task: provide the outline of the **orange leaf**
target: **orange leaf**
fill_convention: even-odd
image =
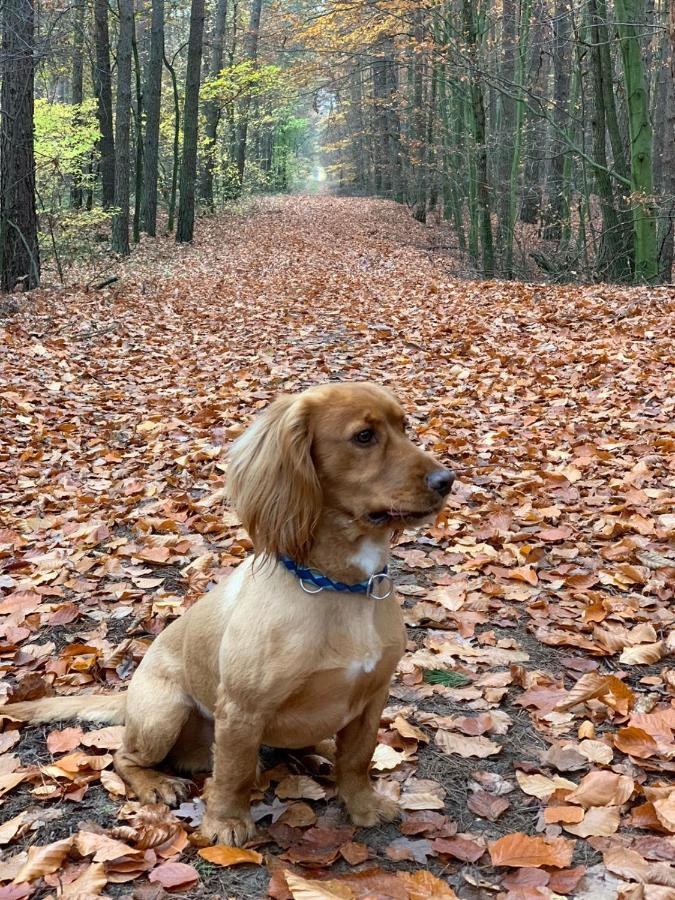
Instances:
[[[405,884],[408,890],[409,900],[437,900],[457,900],[457,895],[448,884],[427,871],[419,870],[413,873],[399,871],[398,876]]]
[[[205,859],[209,862],[224,867],[246,863],[251,863],[257,865],[262,864],[263,858],[261,854],[256,851],[252,850],[223,845],[216,845],[204,848],[198,851],[198,855]]]
[[[546,839],[542,837],[533,837],[520,833],[514,833],[488,844],[492,864],[496,866],[531,867],[552,866],[558,868],[563,868],[569,866],[574,850],[575,842],[561,838]]]
[[[629,755],[639,758],[648,758],[654,755],[658,752],[658,747],[656,741],[646,732],[642,729],[630,726],[620,729],[614,736],[614,744],[617,749]]]
[[[30,847],[28,851],[28,858],[15,877],[14,881],[18,883],[33,881],[58,870],[73,846],[73,835],[69,837],[45,846]]]

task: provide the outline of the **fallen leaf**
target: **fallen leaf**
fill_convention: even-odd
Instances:
[[[560,838],[531,837],[522,833],[513,833],[505,836],[494,842],[488,843],[488,847],[492,863],[496,866],[529,867],[552,866],[558,868],[564,868],[570,865],[576,842]]]
[[[192,866],[178,862],[167,862],[158,866],[151,871],[148,876],[149,882],[158,883],[167,891],[188,891],[198,883],[199,879],[199,874]]]
[[[563,827],[566,831],[579,837],[600,836],[606,836],[614,834],[618,830],[620,819],[619,808],[613,806],[587,807],[583,820],[578,823],[564,823]]]
[[[215,845],[198,850],[198,855],[213,864],[225,867],[247,863],[258,865],[262,864],[263,858],[261,854],[256,851],[223,845]]]
[[[465,758],[473,757],[484,758],[500,753],[502,749],[500,745],[482,736],[470,737],[446,731],[439,730],[436,735],[435,740],[436,745],[447,754],[457,754]]]

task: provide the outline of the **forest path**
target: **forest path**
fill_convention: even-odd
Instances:
[[[281,391],[294,392],[322,380],[372,379],[388,385],[398,394],[420,441],[460,473],[446,513],[434,527],[404,535],[393,553],[412,643],[391,691],[400,719],[383,733],[378,774],[387,792],[401,795],[408,812],[404,825],[359,832],[341,855],[353,832],[332,830],[334,804],[289,809],[289,820],[316,828],[272,826],[266,852],[270,870],[314,862],[336,877],[371,849],[367,868],[432,872],[468,898],[481,878],[499,886],[508,869],[490,867],[485,843],[507,834],[539,835],[549,794],[557,773],[577,783],[592,769],[594,814],[577,835],[549,823],[550,845],[517,845],[530,859],[529,883],[572,895],[584,868],[558,874],[544,863],[596,866],[585,882],[588,897],[610,897],[616,877],[605,870],[626,845],[645,856],[653,882],[675,877],[667,863],[675,830],[668,800],[659,821],[653,806],[621,819],[618,808],[645,804],[644,787],[672,769],[673,639],[673,448],[673,294],[662,290],[459,281],[423,249],[436,234],[390,202],[319,197],[265,200],[251,215],[200,221],[195,245],[178,248],[170,239],[148,241],[118,270],[120,281],[102,291],[38,291],[22,303],[23,312],[0,324],[6,351],[0,359],[0,424],[6,449],[0,456],[0,624],[5,628],[6,692],[70,691],[127,681],[149,636],[247,553],[247,541],[222,499],[227,446],[253,414]],[[31,769],[5,799],[4,819],[37,802],[28,790],[40,786],[43,801],[70,797],[72,804],[51,804],[49,826],[18,836],[8,851],[67,836],[87,817],[108,830],[115,824],[121,798],[96,783],[98,768],[63,781],[53,769]],[[191,896],[262,896],[267,870],[209,868],[187,847],[181,861],[196,863],[203,880]],[[11,753],[36,766],[51,762],[42,730],[28,729]],[[378,870],[351,888],[405,898],[412,886]],[[594,698],[566,712],[553,709],[580,678],[595,679]],[[422,670],[459,668],[472,683],[456,688],[422,682]],[[600,745],[579,748],[577,727],[592,720]],[[621,731],[634,704],[644,715],[629,734]],[[641,842],[627,824],[655,828]],[[273,896],[288,897],[277,873]],[[278,817],[285,802],[267,793]],[[506,883],[519,884],[515,862]],[[423,727],[428,745],[410,726]]]

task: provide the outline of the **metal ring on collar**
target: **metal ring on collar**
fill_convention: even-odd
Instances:
[[[386,572],[372,574],[369,579],[366,592],[367,596],[376,600],[384,600],[390,597],[393,592],[393,580]],[[376,588],[379,586],[384,588],[384,593],[376,593]]]
[[[301,578],[299,581],[301,589],[306,593],[312,595],[317,594],[323,591],[323,587],[316,585],[311,582],[308,583],[315,589],[311,589],[307,586],[308,582]]]

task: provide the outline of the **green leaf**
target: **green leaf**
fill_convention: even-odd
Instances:
[[[448,687],[459,687],[470,683],[470,679],[461,673],[438,669],[424,670],[423,678],[426,683],[441,685]]]

